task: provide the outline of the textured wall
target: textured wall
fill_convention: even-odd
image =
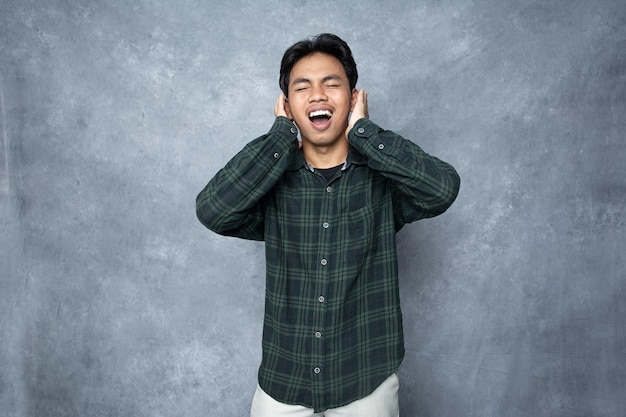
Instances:
[[[264,283],[263,245],[214,235],[195,220],[195,196],[215,172],[248,141],[270,129],[277,94],[278,64],[284,50],[295,41],[323,31],[336,32],[351,44],[361,75],[359,86],[368,89],[371,118],[454,165],[464,179],[459,199],[444,216],[407,226],[398,236],[407,357],[400,370],[402,416],[551,417],[626,416],[626,291],[624,250],[626,246],[626,4],[621,0],[581,1],[454,1],[334,2],[145,0],[67,1],[0,0],[0,344],[0,416],[57,416],[207,416],[247,416],[259,365]]]

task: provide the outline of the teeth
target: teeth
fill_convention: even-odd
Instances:
[[[326,110],[320,110],[312,112],[311,112],[309,116],[310,118],[324,116],[331,117],[332,115],[332,113],[330,111]]]

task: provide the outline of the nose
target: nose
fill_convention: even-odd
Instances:
[[[325,101],[327,98],[323,85],[312,85],[311,88],[311,92],[309,97],[309,101],[312,102],[321,101]]]

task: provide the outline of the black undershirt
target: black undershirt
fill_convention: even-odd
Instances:
[[[329,182],[339,170],[343,167],[344,163],[334,167],[321,169],[319,168],[314,168],[315,170],[323,175],[327,182]]]

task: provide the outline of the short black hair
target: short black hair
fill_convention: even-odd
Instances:
[[[285,96],[287,96],[290,79],[290,73],[294,65],[301,59],[314,53],[319,52],[327,54],[332,56],[339,60],[345,70],[350,86],[351,92],[356,86],[358,76],[357,67],[348,44],[336,35],[328,33],[323,33],[296,43],[286,50],[282,58],[280,70],[279,85]]]

